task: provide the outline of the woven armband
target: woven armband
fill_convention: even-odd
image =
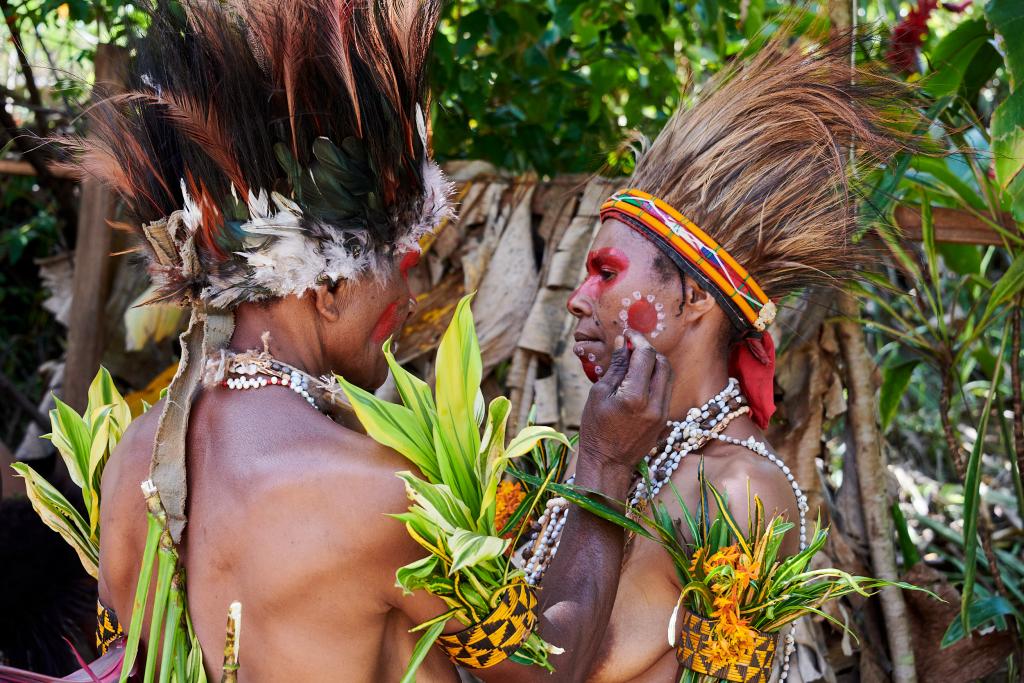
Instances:
[[[769,683],[777,645],[776,634],[754,631],[753,641],[735,653],[724,654],[717,650],[714,631],[715,622],[695,615],[687,610],[681,610],[682,621],[681,636],[676,651],[677,661],[686,669],[736,683]]]
[[[116,643],[124,634],[116,615],[97,600],[97,615],[96,644],[97,650],[100,655],[106,654],[110,647]]]
[[[440,636],[437,643],[454,663],[476,669],[488,668],[502,662],[517,650],[531,633],[536,623],[537,598],[534,592],[525,582],[517,581],[498,590],[494,595],[492,612],[482,621],[454,634]]]

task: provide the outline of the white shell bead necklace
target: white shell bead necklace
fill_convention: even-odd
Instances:
[[[669,421],[670,433],[661,450],[654,448],[644,459],[650,473],[650,493],[643,478],[638,478],[629,499],[630,511],[640,509],[652,500],[669,481],[683,459],[689,454],[700,449],[712,439],[743,447],[767,459],[781,470],[792,488],[798,505],[800,550],[807,548],[806,524],[807,498],[789,467],[763,443],[751,438],[741,440],[722,433],[731,421],[750,410],[740,392],[738,380],[730,378],[726,387],[699,408],[690,408],[684,421]],[[547,568],[557,553],[561,534],[568,516],[569,504],[563,497],[550,498],[544,511],[527,540],[524,553],[526,581],[533,586],[539,585]],[[795,640],[792,627],[784,637],[784,654],[779,683],[787,679],[790,668],[790,658],[795,649]],[[575,477],[569,477],[568,483],[573,483]]]

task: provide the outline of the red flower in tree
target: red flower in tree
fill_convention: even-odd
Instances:
[[[886,55],[886,60],[894,70],[904,72],[912,72],[917,70],[917,60],[918,52],[928,31],[927,22],[931,14],[939,4],[939,0],[918,0],[917,6],[911,10],[893,29],[890,40],[890,45]]]
[[[917,70],[918,62],[918,53],[928,31],[927,22],[931,14],[939,5],[939,0],[918,0],[917,4],[893,29],[890,40],[890,46],[886,54],[886,60],[895,71],[912,72]],[[962,0],[958,2],[941,2],[942,8],[959,14],[972,4],[973,0]]]

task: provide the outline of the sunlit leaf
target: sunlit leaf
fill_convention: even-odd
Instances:
[[[449,573],[453,573],[502,556],[511,541],[503,538],[473,532],[466,529],[457,529],[449,536],[449,544],[453,553],[453,563]]]

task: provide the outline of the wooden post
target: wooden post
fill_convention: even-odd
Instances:
[[[883,448],[883,436],[879,428],[874,372],[875,366],[866,344],[864,330],[855,320],[860,317],[860,304],[850,293],[842,292],[839,298],[839,308],[843,319],[836,325],[845,369],[845,381],[849,397],[847,419],[854,446],[855,464],[872,568],[876,577],[891,581],[898,579],[894,541],[895,535],[887,487],[888,468]],[[909,618],[902,591],[891,586],[882,591],[881,599],[894,683],[916,683],[916,670]],[[829,0],[829,13],[834,31],[856,30],[858,0]],[[851,52],[851,65],[855,58]]]
[[[114,217],[114,196],[96,180],[87,177],[82,183],[73,279],[73,301],[70,313],[63,400],[79,412],[85,407],[89,383],[97,371],[105,344],[105,311],[111,276],[110,257],[112,234],[107,221]],[[96,84],[115,89],[123,86],[127,59],[127,51],[116,46],[99,45],[95,60]]]
[[[847,415],[853,440],[860,495],[873,573],[876,577],[890,581],[898,580],[894,540],[895,534],[890,512],[891,506],[887,488],[888,468],[882,445],[882,435],[878,426],[874,363],[867,348],[862,327],[854,320],[860,317],[859,303],[847,292],[840,294],[840,311],[844,319],[837,324],[849,398]],[[892,665],[892,680],[896,683],[913,683],[917,680],[909,618],[903,594],[899,588],[885,588],[880,597]]]

